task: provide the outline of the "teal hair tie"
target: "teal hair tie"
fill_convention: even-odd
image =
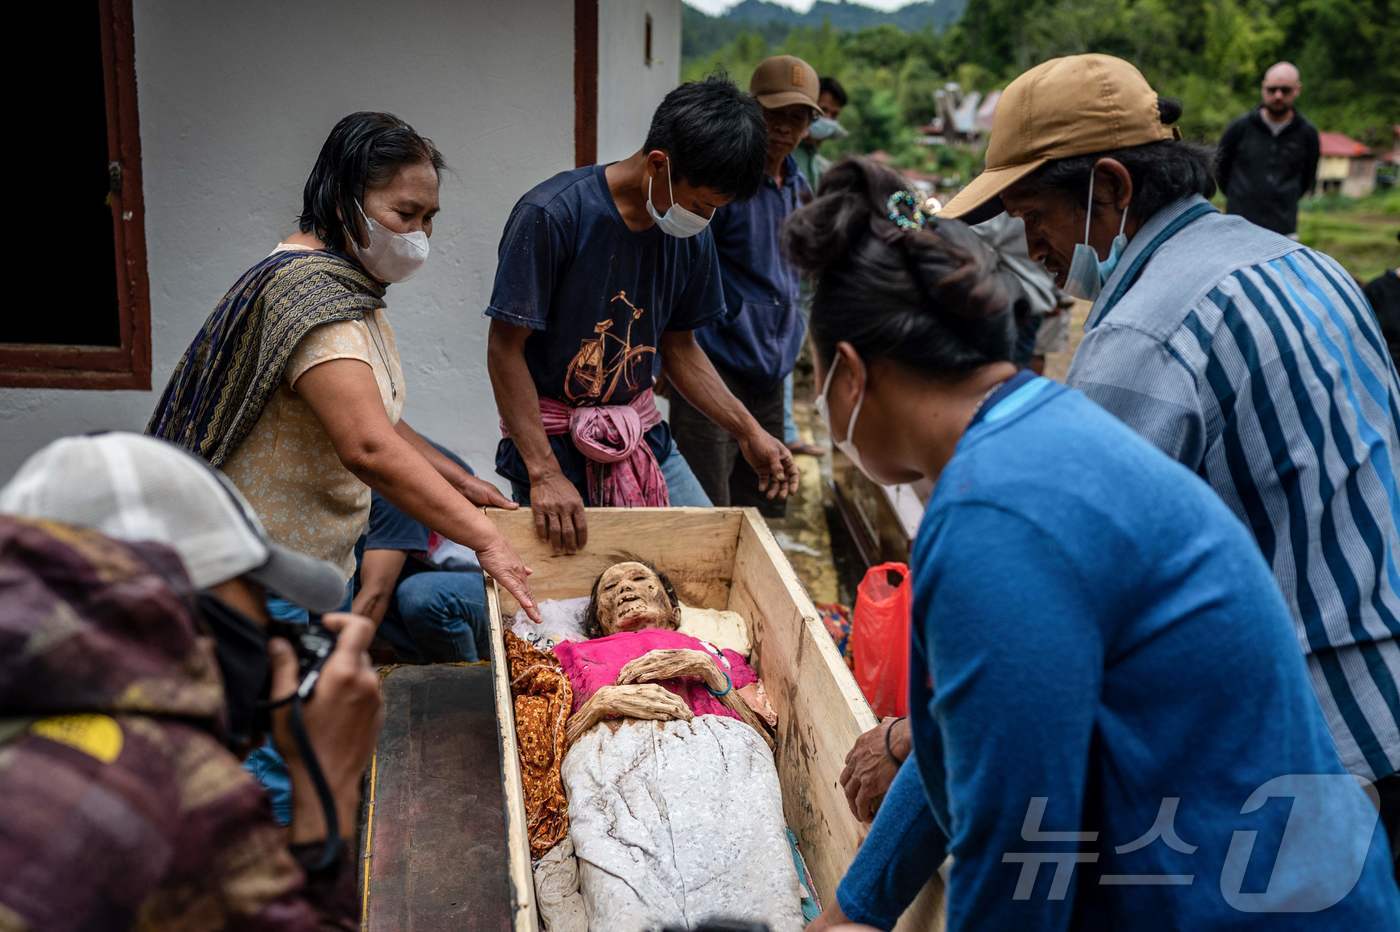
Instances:
[[[727,686],[723,692],[717,692],[712,689],[706,684],[705,689],[715,698],[721,698],[733,690],[732,681],[727,673],[722,671]]]
[[[923,229],[928,219],[921,208],[920,203],[909,190],[900,190],[891,195],[887,201],[887,218],[902,229],[909,230]]]

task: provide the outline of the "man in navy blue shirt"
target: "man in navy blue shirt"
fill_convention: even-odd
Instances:
[[[762,62],[751,77],[750,90],[762,107],[767,130],[764,176],[756,194],[717,211],[712,227],[722,275],[726,315],[700,330],[698,340],[728,387],[771,436],[783,438],[783,380],[794,368],[806,329],[799,307],[798,271],[781,255],[779,238],[782,223],[797,207],[811,199],[811,191],[791,155],[814,119],[821,116],[818,75],[809,64],[792,56],[775,56]],[[784,503],[768,494],[762,479],[741,456],[742,448],[685,397],[674,399],[671,414],[677,444],[711,500],[717,505],[758,506],[766,515],[781,516]]]
[[[374,491],[367,532],[358,544],[353,610],[378,624],[377,634],[389,643],[404,662],[424,663],[486,660],[489,656],[489,630],[483,575],[470,550],[430,534],[430,530]],[[434,447],[470,474],[472,468],[448,449],[430,440]]]
[[[727,80],[712,78],[673,89],[657,108],[644,147],[624,161],[563,172],[529,191],[515,206],[503,233],[491,302],[488,365],[506,436],[497,449],[497,472],[511,481],[515,500],[532,506],[537,533],[558,551],[572,552],[587,545],[584,505],[710,505],[652,401],[652,387],[663,362],[673,388],[741,450],[768,495],[784,497],[796,488],[797,472],[787,448],[763,428],[726,387],[694,337],[694,330],[724,315],[725,306],[709,219],[730,200],[751,197],[762,180],[767,134],[758,105]]]

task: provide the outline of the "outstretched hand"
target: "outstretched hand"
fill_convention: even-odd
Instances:
[[[526,565],[506,539],[498,532],[492,542],[476,550],[476,556],[484,571],[509,591],[532,622],[540,623],[541,617],[537,605],[530,591],[527,580],[533,571]]]
[[[796,493],[800,479],[800,474],[791,452],[781,440],[758,428],[738,440],[740,452],[757,475],[759,491],[765,494],[768,499],[784,499]]]

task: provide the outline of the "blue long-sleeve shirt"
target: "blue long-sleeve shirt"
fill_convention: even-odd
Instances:
[[[714,363],[755,388],[776,387],[793,370],[805,332],[805,321],[799,310],[799,270],[781,253],[781,225],[811,196],[811,191],[791,155],[784,161],[782,186],[767,176],[753,198],[728,204],[717,211],[710,227],[718,256],[727,311],[723,318],[697,330],[697,340]]]
[[[1344,770],[1324,724],[1283,599],[1251,536],[1205,484],[1082,396],[1042,379],[1030,379],[1005,395],[967,432],[939,480],[915,543],[910,705],[915,764],[904,766],[837,898],[850,918],[888,927],[949,852],[948,929],[1189,928],[1291,923],[1301,928],[1400,928],[1400,904],[1375,810]]]

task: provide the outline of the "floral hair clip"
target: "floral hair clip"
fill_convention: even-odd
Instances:
[[[903,230],[915,230],[924,228],[928,219],[922,210],[918,199],[909,190],[900,190],[891,195],[887,201],[887,218]]]

